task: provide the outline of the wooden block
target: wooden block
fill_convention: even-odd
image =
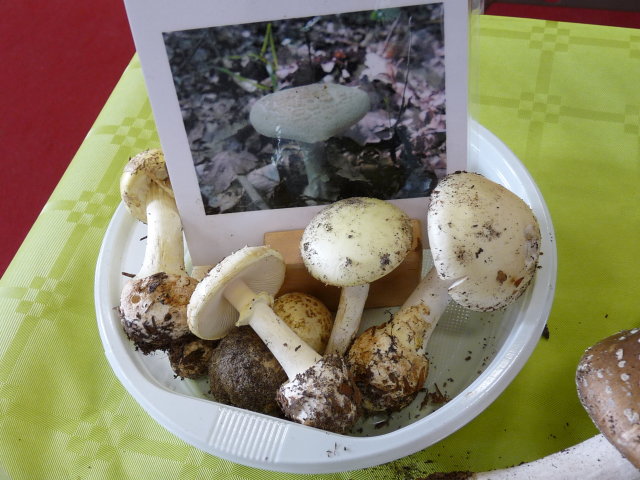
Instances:
[[[307,293],[315,296],[325,303],[330,310],[336,310],[340,294],[340,288],[326,285],[311,276],[304,265],[299,248],[303,230],[291,230],[287,231],[269,232],[264,235],[264,244],[272,247],[283,255],[286,265],[286,271],[285,280],[278,294],[282,294],[295,291]],[[412,223],[413,229],[413,243],[405,260],[394,270],[371,284],[365,308],[400,306],[417,285],[421,277],[423,248],[422,241],[422,230],[420,221],[413,219]]]

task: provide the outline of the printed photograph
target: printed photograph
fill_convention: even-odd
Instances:
[[[206,215],[321,205],[356,195],[390,199],[427,197],[447,167],[444,32],[444,7],[443,2],[405,7],[166,32],[163,37]]]

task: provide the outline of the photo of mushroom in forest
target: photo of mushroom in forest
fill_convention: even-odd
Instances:
[[[444,6],[442,2],[405,7],[165,32],[163,37],[206,215],[327,204],[345,197],[363,196],[392,199],[427,197],[447,168],[444,33]]]

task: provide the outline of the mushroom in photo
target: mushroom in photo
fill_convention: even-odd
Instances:
[[[146,354],[156,350],[167,350],[171,344],[189,333],[186,315],[186,308],[197,281],[185,273],[184,244],[181,221],[175,202],[162,152],[156,149],[142,152],[129,160],[120,179],[120,192],[125,205],[134,217],[147,225],[146,248],[141,268],[135,276],[126,283],[122,291],[118,309],[124,331],[128,337],[142,353]]]
[[[285,265],[280,253],[266,246],[243,248],[228,256],[215,266],[197,286],[190,300],[187,311],[189,326],[193,333],[202,338],[213,339],[224,337],[234,326],[250,325],[276,358],[284,370],[289,381],[281,386],[277,393],[278,403],[287,417],[302,424],[337,432],[345,432],[354,425],[359,416],[360,394],[342,357],[334,355],[323,357],[305,342],[280,318],[272,310],[273,295],[278,291],[284,279]]]
[[[276,391],[287,379],[286,374],[274,356],[256,333],[248,325],[237,328],[232,328],[219,344],[213,353],[209,369],[210,386],[213,397],[219,402],[262,413],[278,416],[282,415],[276,399]],[[327,307],[314,297],[303,293],[291,292],[276,298],[273,305],[274,312],[290,326],[292,330],[317,351],[323,351],[331,330],[332,316]]]
[[[370,284],[393,270],[404,260],[412,245],[413,231],[409,217],[399,208],[387,201],[366,197],[354,197],[338,201],[324,208],[312,219],[303,232],[300,244],[301,255],[306,268],[313,277],[328,285],[342,287],[336,316],[326,352],[344,355],[358,331]]]
[[[536,479],[555,480],[640,480],[640,404],[638,400],[640,393],[640,329],[621,331],[603,340],[586,350],[579,363],[576,375],[576,382],[579,397],[588,414],[601,433],[579,444],[537,460],[509,468],[480,473],[464,472],[438,473],[427,476],[425,480],[532,480]]]
[[[364,407],[371,411],[398,410],[409,404],[421,389],[427,376],[429,364],[426,355],[426,345],[449,301],[450,297],[459,304],[475,311],[491,311],[504,308],[518,298],[530,284],[537,267],[540,232],[537,220],[528,205],[508,189],[476,173],[456,172],[443,178],[432,194],[427,214],[427,231],[434,265],[390,321],[367,330],[355,340],[348,354],[348,360],[364,398]]]
[[[329,83],[317,83],[282,90],[266,95],[255,102],[250,111],[250,121],[257,132],[264,136],[281,140],[293,140],[299,143],[305,154],[305,168],[307,176],[307,185],[303,194],[314,203],[321,203],[333,198],[335,192],[330,192],[329,177],[327,172],[324,146],[323,142],[355,125],[370,110],[370,103],[367,93],[358,88]]]

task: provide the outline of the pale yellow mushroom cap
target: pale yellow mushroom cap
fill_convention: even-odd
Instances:
[[[366,197],[353,197],[336,202],[323,209],[315,216],[304,230],[300,245],[301,253],[304,264],[313,277],[327,284],[341,287],[368,284],[380,278],[390,272],[402,262],[411,248],[413,232],[409,217],[399,208],[387,201]]]
[[[274,312],[304,341],[318,353],[323,353],[326,347],[331,331],[333,324],[333,317],[330,311],[320,300],[313,296],[305,293],[297,292],[290,292],[276,298],[272,307]]]
[[[120,178],[120,189],[121,197],[126,207],[135,218],[144,223],[147,223],[146,211],[147,199],[147,194],[152,183],[156,183],[168,194],[172,197],[174,196],[162,151],[158,149],[151,149],[140,153],[130,159],[126,165]]]

